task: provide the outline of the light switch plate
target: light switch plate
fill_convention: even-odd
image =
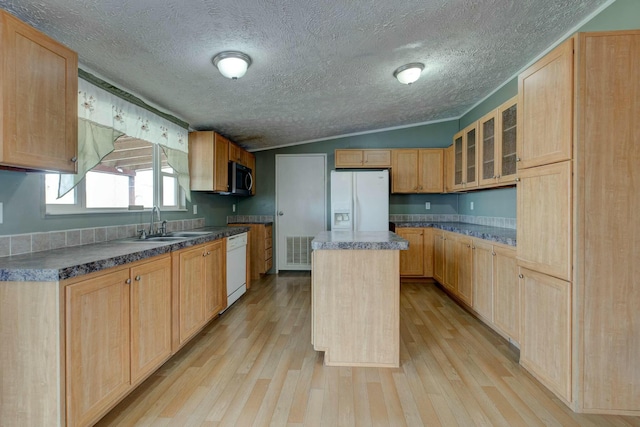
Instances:
[[[3,222],[3,204],[4,203],[0,202],[0,224],[4,223]]]
[[[430,210],[431,209],[431,205],[430,202],[425,202],[425,208],[426,210]]]
[[[193,207],[193,214],[197,214],[198,210],[197,209],[197,205],[194,204]]]
[[[472,202],[474,201],[470,202],[470,210],[474,210],[474,202]]]

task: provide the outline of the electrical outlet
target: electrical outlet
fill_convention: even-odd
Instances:
[[[0,224],[4,223],[3,222],[3,204],[4,203],[0,202]]]
[[[197,205],[194,204],[193,207],[193,213],[194,215],[198,213]]]
[[[426,210],[430,210],[431,209],[431,205],[430,202],[425,202],[425,208]]]
[[[474,201],[470,202],[470,210],[474,210],[474,202],[472,202]]]

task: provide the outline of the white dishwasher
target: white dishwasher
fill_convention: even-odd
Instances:
[[[227,237],[227,254],[226,258],[227,280],[226,286],[227,288],[227,307],[221,313],[224,311],[242,296],[246,291],[246,266],[247,256],[246,252],[247,246],[247,232]]]

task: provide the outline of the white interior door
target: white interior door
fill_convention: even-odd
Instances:
[[[317,233],[326,230],[326,154],[301,154],[299,155],[276,155],[276,217],[277,251],[276,266],[277,270],[311,270],[311,242]]]

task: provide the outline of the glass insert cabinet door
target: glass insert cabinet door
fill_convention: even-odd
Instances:
[[[516,174],[516,167],[517,155],[516,144],[517,112],[517,104],[513,103],[513,104],[500,110],[501,130],[501,159],[500,178],[502,179]]]
[[[475,125],[465,130],[465,160],[464,158],[465,166],[465,178],[464,183],[465,187],[477,185],[477,174],[476,170],[477,156],[477,129]]]
[[[464,151],[463,146],[463,132],[455,135],[454,138],[454,187],[461,187],[463,184],[463,155]]]
[[[496,177],[496,147],[496,110],[479,120],[479,152],[480,156],[479,161],[480,185],[489,184],[494,184]]]

